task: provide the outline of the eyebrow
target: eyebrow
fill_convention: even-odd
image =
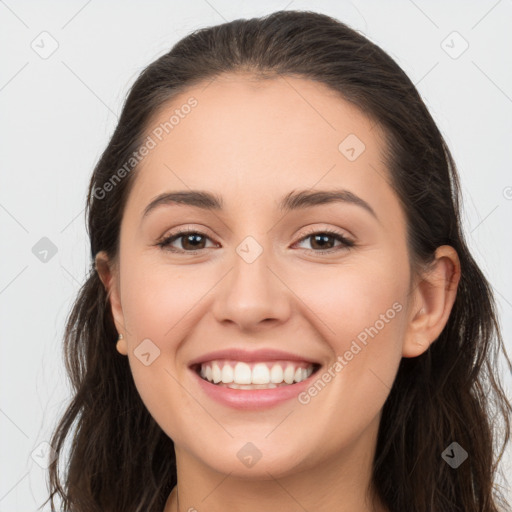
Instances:
[[[314,191],[310,190],[292,191],[282,198],[278,206],[279,210],[286,212],[339,202],[344,203],[353,204],[364,209],[378,220],[378,218],[372,207],[364,200],[350,191],[341,189],[320,191]],[[159,206],[173,204],[190,206],[206,210],[220,211],[224,209],[224,205],[222,197],[211,192],[195,190],[188,190],[184,191],[177,191],[162,193],[151,201],[144,210],[143,218]]]

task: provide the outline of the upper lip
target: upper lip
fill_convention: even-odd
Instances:
[[[189,362],[189,366],[197,365],[209,361],[226,359],[238,361],[251,362],[262,361],[260,362],[271,361],[279,361],[277,360],[307,362],[311,364],[320,364],[319,362],[308,357],[297,354],[274,349],[261,349],[250,351],[238,348],[233,348],[231,349],[217,350],[197,357]]]

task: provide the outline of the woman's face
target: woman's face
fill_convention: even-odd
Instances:
[[[113,267],[112,308],[118,330],[125,336],[117,349],[127,355],[137,388],[152,417],[175,442],[176,451],[197,465],[240,476],[284,475],[337,460],[339,456],[371,458],[381,412],[403,355],[409,350],[408,326],[413,313],[405,217],[382,160],[383,143],[378,127],[358,110],[322,84],[289,76],[260,82],[247,75],[226,75],[187,90],[159,111],[146,135],[147,149],[126,204],[120,232],[119,267]],[[274,381],[275,387],[264,389],[232,389],[227,383]],[[184,191],[191,202],[163,200],[148,208],[157,197]],[[196,191],[213,196],[221,205],[195,198]],[[204,375],[227,382],[207,383],[198,373],[202,361]],[[181,231],[166,247],[158,243]],[[306,377],[304,382],[288,383]]]

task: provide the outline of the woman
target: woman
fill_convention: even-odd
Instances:
[[[68,320],[65,347],[75,394],[50,443],[59,452],[68,437],[74,436],[64,478],[57,475],[58,458],[50,468],[51,503],[56,495],[68,511],[187,511],[256,510],[468,512],[496,512],[507,505],[495,483],[498,462],[509,438],[511,408],[496,372],[499,349],[504,351],[490,286],[469,253],[460,228],[458,175],[448,147],[410,79],[384,51],[339,21],[318,13],[282,11],[260,19],[238,20],[192,33],[142,72],[130,92],[113,137],[94,170],[89,189],[88,212],[92,267]],[[494,404],[502,421],[497,428],[490,405]]]

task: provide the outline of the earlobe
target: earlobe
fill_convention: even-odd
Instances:
[[[125,331],[124,322],[124,318],[121,303],[119,289],[119,277],[117,268],[109,258],[105,251],[99,251],[95,258],[95,267],[99,277],[107,293],[107,297],[110,304],[112,315],[117,331],[121,333]],[[127,355],[126,339],[120,333],[116,346],[119,353]]]
[[[457,289],[460,278],[460,263],[456,250],[447,245],[438,247],[435,254],[435,259],[431,267],[420,278],[414,293],[413,302],[415,306],[411,311],[411,317],[408,324],[402,352],[403,357],[416,357],[424,353],[439,336],[447,323],[456,297]]]
[[[128,353],[126,341],[122,333],[120,333],[118,339],[116,346],[117,351],[121,354],[126,356]]]

